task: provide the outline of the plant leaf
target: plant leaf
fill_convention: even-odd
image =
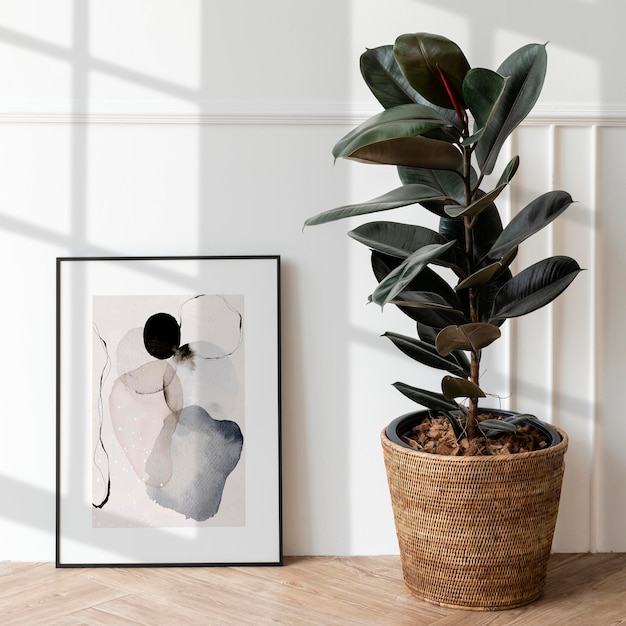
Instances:
[[[456,241],[452,241],[445,244],[432,244],[424,246],[412,254],[386,276],[379,284],[373,293],[371,299],[382,307],[393,299],[410,284],[410,283],[427,265],[435,260],[456,245]]]
[[[475,133],[471,135],[462,141],[461,144],[464,147],[468,147],[475,143],[479,140],[483,133],[483,129],[480,129]]]
[[[502,326],[506,318],[491,318],[491,313],[493,310],[493,304],[497,294],[504,285],[514,277],[509,268],[504,268],[502,272],[493,277],[491,281],[485,285],[480,289],[479,303],[480,321],[488,322],[497,326]]]
[[[478,422],[478,426],[486,437],[491,437],[504,432],[516,432],[517,430],[516,425],[506,420],[488,419]]]
[[[404,290],[394,299],[389,302],[398,306],[417,309],[430,309],[444,313],[452,317],[459,323],[466,323],[465,314],[460,309],[454,309],[439,293],[424,291],[412,291]]]
[[[472,217],[479,214],[491,204],[493,203],[507,185],[506,183],[500,185],[477,200],[473,202],[468,206],[446,206],[444,210],[448,216],[455,218],[462,216],[465,217]]]
[[[485,437],[494,437],[500,435],[504,432],[516,432],[516,424],[530,420],[538,421],[535,415],[527,414],[516,414],[504,417],[501,419],[489,419],[480,421],[478,424],[481,429]],[[485,432],[482,428],[486,426],[489,429]]]
[[[419,137],[402,137],[385,140],[369,144],[355,150],[344,158],[364,163],[373,164],[383,164],[401,166],[448,170],[455,171],[462,165],[462,154],[451,144],[444,141],[418,136]]]
[[[448,241],[437,232],[422,226],[384,221],[377,221],[361,225],[348,233],[350,237],[377,251],[399,258],[407,258],[411,253],[427,244],[444,244]]]
[[[452,400],[459,397],[468,398],[474,398],[485,397],[484,393],[476,384],[469,380],[449,376],[445,376],[442,380],[442,389],[444,397],[448,400]]]
[[[476,218],[476,222],[473,229],[474,257],[481,260],[487,254],[502,231],[502,224],[498,209],[494,204],[489,204]],[[438,231],[449,240],[454,239],[460,241],[464,241],[464,224],[462,219],[455,218],[451,218],[446,215],[441,218]]]
[[[368,119],[352,130],[336,143],[332,152],[335,158],[348,158],[357,150],[366,146],[391,139],[411,137],[422,134],[436,128],[449,125],[448,121],[443,118],[430,106],[415,103],[398,106],[381,112]]]
[[[383,336],[391,340],[393,344],[406,355],[415,360],[423,364],[436,369],[444,370],[459,376],[469,376],[469,371],[465,371],[457,362],[453,357],[442,357],[431,344],[400,334],[390,332],[386,332]]]
[[[436,337],[438,333],[438,329],[419,322],[417,324],[417,330],[419,338],[430,345],[434,348],[436,341]],[[454,351],[449,356],[455,360],[464,372],[470,372],[470,360],[464,351]]]
[[[427,185],[440,191],[441,195],[450,198],[459,203],[464,201],[465,194],[463,180],[458,172],[454,172],[416,168],[398,167],[401,181],[405,184],[417,183]],[[477,179],[476,172],[472,169],[470,173],[472,186],[476,185]]]
[[[407,286],[405,291],[412,292],[432,292],[441,297],[441,301],[452,308],[461,308],[461,302],[458,296],[447,281],[429,267],[425,267]],[[373,251],[372,254],[372,268],[377,281],[380,282],[393,270],[399,267],[404,261],[401,259]]]
[[[408,82],[402,73],[394,57],[392,45],[387,45],[367,50],[360,56],[360,68],[362,77],[370,90],[383,107],[387,109],[400,105],[419,101],[420,96]]]
[[[426,342],[434,347],[438,331],[431,327],[424,324],[418,322],[417,327],[418,335],[421,340]]]
[[[433,296],[438,297],[431,292],[423,292],[405,291],[400,294],[396,300],[392,300],[391,303],[396,305],[405,315],[418,322],[439,329],[451,324],[460,324],[467,323],[468,319],[460,309],[456,309],[444,304],[437,304],[430,301]]]
[[[495,297],[490,321],[498,319],[517,317],[531,312],[549,303],[564,291],[579,273],[581,269],[576,261],[566,256],[556,256],[542,260],[519,273],[504,284]]]
[[[433,411],[455,411],[459,409],[459,406],[456,402],[448,400],[441,394],[414,387],[404,383],[397,382],[392,385],[404,395],[413,401]]]
[[[455,290],[460,290],[472,287],[480,287],[489,283],[501,274],[505,269],[509,267],[512,262],[517,255],[518,248],[514,248],[504,257],[498,261],[494,262],[475,272],[462,281],[456,286]]]
[[[444,357],[456,350],[477,351],[489,345],[501,336],[500,329],[491,324],[480,322],[457,326],[451,325],[441,330],[438,334],[436,340],[436,348],[438,353]]]
[[[426,266],[411,282],[399,296],[404,299],[412,300],[416,293],[436,294],[440,299],[441,305],[438,309],[434,306],[427,308],[423,306],[419,307],[398,305],[400,311],[415,321],[438,330],[450,324],[456,324],[465,323],[469,321],[465,316],[461,301],[448,282],[430,268]],[[400,265],[402,260],[372,251],[372,268],[377,281],[383,280],[392,270]]]
[[[547,60],[545,46],[540,44],[529,44],[516,51],[507,58],[498,69],[497,73],[508,78],[493,114],[484,129],[483,134],[477,143],[475,152],[479,166],[486,175],[491,173],[503,144],[511,133],[531,111],[541,92],[546,72]]]
[[[397,38],[394,44],[394,54],[397,62],[410,85],[429,101],[437,105],[450,109],[455,108],[440,74],[445,76],[457,100],[463,104],[462,88],[464,78],[470,68],[468,61],[457,44],[442,36],[427,33],[403,34]]]
[[[453,110],[436,106],[430,103],[411,86],[402,73],[396,61],[393,51],[393,45],[386,45],[367,50],[360,57],[360,69],[365,82],[373,94],[386,110],[396,106],[414,102],[435,107],[440,116],[455,126],[459,121]]]
[[[488,258],[497,258],[507,253],[526,239],[548,225],[569,207],[573,202],[570,194],[564,191],[554,190],[543,194],[535,199],[520,211],[508,224],[494,243],[488,254]]]
[[[519,166],[520,160],[519,156],[514,156],[511,160],[507,165],[503,171],[498,182],[497,187],[503,184],[510,183],[516,172]]]
[[[495,204],[491,204],[477,216],[473,230],[474,250],[475,258],[480,259],[489,251],[495,241],[502,232],[502,224],[499,212]]]
[[[447,239],[435,231],[416,225],[382,221],[364,224],[349,232],[349,236],[372,249],[397,258],[407,258],[416,251],[426,245],[448,243]],[[464,275],[464,271],[457,263],[458,253],[457,249],[451,249],[436,259],[433,263],[454,269],[457,274]],[[462,264],[466,266],[466,262]]]
[[[531,414],[526,413],[524,414],[517,414],[510,416],[504,417],[504,420],[514,424],[527,420],[532,420],[539,421],[537,417]]]
[[[384,211],[427,201],[440,200],[441,196],[437,190],[422,184],[404,185],[382,195],[362,203],[342,206],[321,213],[306,220],[304,225],[308,226],[326,223],[342,219]]]
[[[438,190],[443,199],[438,201],[429,201],[422,204],[427,209],[441,217],[446,216],[444,209],[445,205],[455,202],[461,205],[464,203],[464,188],[462,178],[455,172],[444,170],[435,170],[420,168],[399,167],[398,170],[401,181],[405,184],[423,184]],[[472,169],[471,173],[472,179],[472,185],[476,185],[476,178],[475,173]]]
[[[474,134],[487,125],[494,113],[496,105],[503,92],[505,84],[507,79],[503,76],[494,71],[482,68],[474,68],[469,70],[465,77],[462,88],[465,101],[475,121]]]

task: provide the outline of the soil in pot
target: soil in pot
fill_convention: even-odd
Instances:
[[[461,456],[485,456],[514,454],[541,450],[549,446],[548,437],[541,431],[529,424],[517,424],[516,432],[504,433],[494,437],[480,437],[470,441],[465,437],[458,441],[454,431],[448,419],[441,417],[431,417],[412,427],[411,432],[402,436],[402,440],[416,450],[440,455]],[[491,413],[484,413],[479,416],[479,421],[487,419],[499,419]]]

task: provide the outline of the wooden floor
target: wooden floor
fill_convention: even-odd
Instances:
[[[191,568],[98,568],[56,569],[52,563],[0,563],[0,622],[1,626],[120,625],[140,624],[148,626],[223,625],[242,625],[259,626],[267,624],[307,625],[444,626],[512,625],[527,626],[606,626],[626,624],[626,554],[580,555],[552,555],[546,590],[542,598],[529,606],[508,611],[483,613],[445,609],[422,602],[409,593],[402,580],[398,557],[287,557],[283,567]]]

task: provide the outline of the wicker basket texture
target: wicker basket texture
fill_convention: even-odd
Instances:
[[[557,429],[562,438],[561,443],[541,451],[490,457],[454,457],[434,455],[402,447],[390,441],[383,430],[381,437],[405,581],[411,591],[420,598],[442,606],[479,610],[498,610],[512,608],[530,603],[542,594],[557,516],[568,440],[564,432]]]

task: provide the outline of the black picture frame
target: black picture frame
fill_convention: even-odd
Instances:
[[[280,255],[253,256],[57,257],[57,434],[56,567],[282,565],[280,306]]]

